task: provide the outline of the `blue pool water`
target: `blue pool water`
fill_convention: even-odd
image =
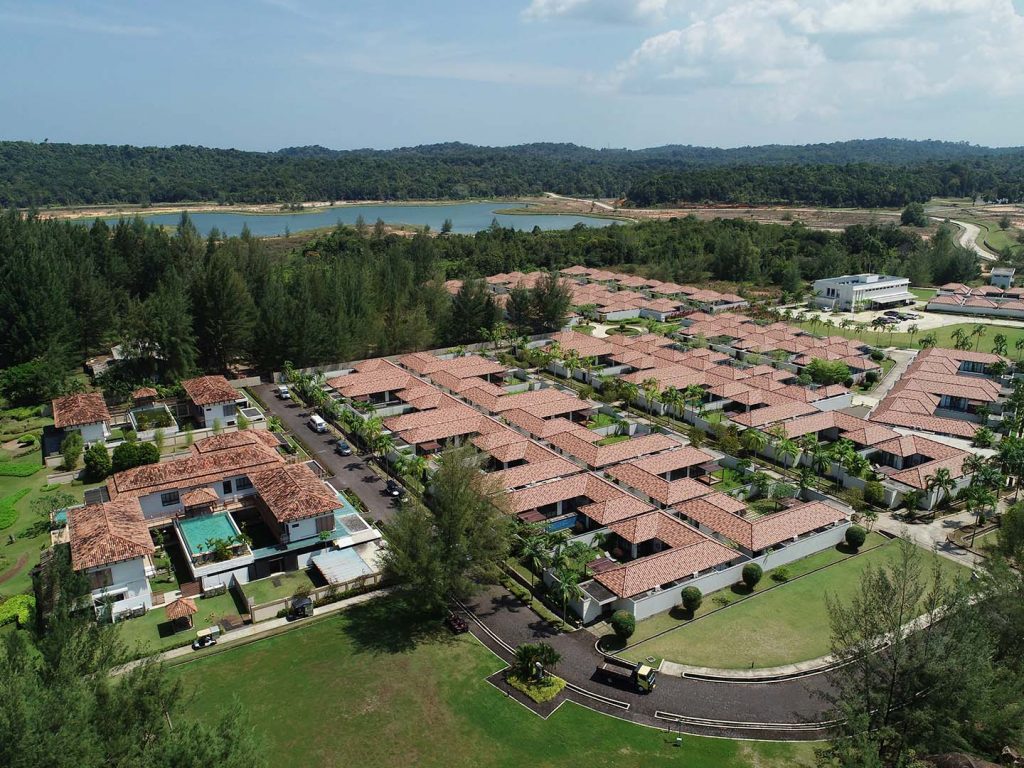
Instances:
[[[213,539],[230,539],[240,534],[227,513],[216,514],[180,519],[177,523],[190,553],[193,557],[210,552],[211,548],[207,546],[207,542]]]

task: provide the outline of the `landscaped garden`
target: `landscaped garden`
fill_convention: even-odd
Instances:
[[[242,590],[246,597],[257,605],[292,596],[298,592],[311,590],[316,587],[307,570],[297,570],[289,572],[280,573],[242,585]]]
[[[743,486],[746,484],[741,473],[734,469],[724,467],[711,473],[711,477],[715,478],[718,482],[714,483],[713,487],[715,491],[722,492],[727,492]]]
[[[152,653],[189,644],[196,636],[196,631],[228,620],[239,622],[240,608],[231,590],[223,594],[212,597],[201,597],[195,598],[198,611],[193,617],[193,627],[189,629],[181,629],[176,632],[168,620],[163,605],[155,606],[144,615],[139,617],[120,621],[115,625],[123,641],[133,650],[143,653]]]
[[[847,602],[859,587],[860,575],[870,566],[885,566],[897,557],[899,544],[872,532],[856,557],[843,545],[814,554],[783,567],[786,579],[778,582],[780,568],[766,572],[753,590],[736,587],[705,596],[692,622],[682,609],[675,609],[638,623],[634,636],[628,641],[634,645],[621,654],[633,660],[665,659],[689,665],[731,669],[773,667],[817,658],[829,654],[830,628],[826,594]],[[965,575],[965,569],[953,561],[936,555],[926,554],[927,569],[934,563],[947,576]],[[671,633],[651,637],[672,627]]]
[[[172,669],[191,695],[191,710],[198,719],[221,714],[237,698],[245,702],[251,724],[265,740],[265,749],[271,765],[335,766],[343,754],[346,763],[369,768],[403,765],[446,768],[477,766],[518,768],[522,766],[612,768],[675,763],[693,768],[725,768],[754,765],[766,768],[814,765],[813,744],[746,742],[685,736],[682,749],[675,747],[675,735],[610,718],[568,702],[544,721],[484,681],[505,665],[469,635],[455,636],[412,623],[390,600],[380,599],[259,642],[194,659]],[[288,713],[287,727],[281,727],[281,712]]]

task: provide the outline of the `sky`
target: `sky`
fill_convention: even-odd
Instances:
[[[1024,143],[1024,0],[437,0],[234,0],[19,2],[0,0],[0,66],[7,74],[0,89],[0,139],[61,142],[151,145],[196,144],[254,150],[318,144],[338,149],[406,146],[451,141],[498,146],[538,141],[569,142],[595,147],[641,147],[675,144],[719,146],[807,143],[876,137],[931,138],[1000,146]]]

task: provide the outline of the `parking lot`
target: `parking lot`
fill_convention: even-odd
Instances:
[[[901,321],[892,326],[897,332],[906,332],[911,325],[916,325],[922,335],[933,329],[965,323],[995,325],[1020,328],[1024,326],[1024,322],[1001,318],[989,318],[965,314],[930,312],[923,311],[923,302],[913,307],[900,308],[894,311],[909,312],[921,316],[917,319]],[[810,309],[801,311],[793,318],[797,320],[810,320],[815,314],[822,320],[831,319],[837,326],[841,320],[848,318],[857,323],[863,323],[870,327],[875,318],[883,316],[886,310],[876,310],[851,313],[832,313],[827,311]]]

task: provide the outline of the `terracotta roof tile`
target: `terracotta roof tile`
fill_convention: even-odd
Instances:
[[[342,507],[335,493],[305,464],[290,464],[262,471],[249,473],[249,478],[264,504],[278,522],[285,523],[327,514]]]
[[[142,557],[155,551],[138,499],[126,497],[112,501],[71,509],[68,514],[69,537],[73,568],[78,571]]]
[[[239,393],[228,381],[224,376],[216,375],[211,375],[186,380],[181,382],[182,387],[190,400],[198,406],[234,401],[239,397]]]
[[[55,398],[52,402],[52,407],[54,426],[60,429],[96,423],[109,421],[111,417],[103,397],[100,393],[78,393]]]

